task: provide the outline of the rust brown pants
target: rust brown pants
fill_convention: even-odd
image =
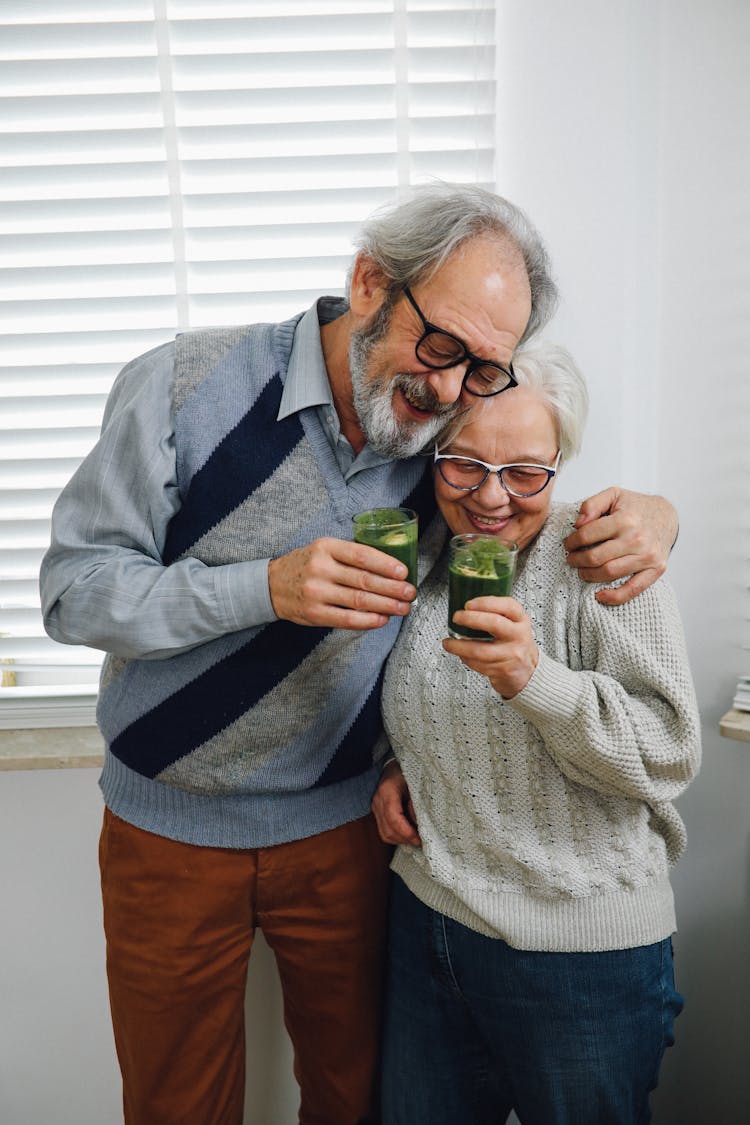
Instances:
[[[304,840],[262,849],[232,850],[199,847],[166,839],[129,825],[106,810],[100,845],[108,978],[115,1040],[123,1080],[125,1125],[242,1125],[245,1069],[244,1000],[248,960],[256,926],[261,928],[277,962],[283,994],[285,1023],[294,1047],[295,1073],[301,1089],[300,1122],[304,1125],[355,1125],[376,1120],[374,1101],[379,1048],[382,968],[389,849],[381,844],[371,816]]]

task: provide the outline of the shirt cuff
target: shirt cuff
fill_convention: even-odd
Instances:
[[[227,624],[227,631],[235,631],[270,623],[277,620],[271,599],[268,580],[268,570],[269,558],[227,565],[220,568],[218,593],[222,604]]]

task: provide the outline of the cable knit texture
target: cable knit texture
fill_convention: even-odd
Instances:
[[[544,529],[522,556],[512,594],[528,612],[541,656],[527,687],[511,700],[502,700],[486,679],[444,651],[440,642],[447,634],[447,559],[445,553],[426,583],[389,660],[383,691],[385,727],[409,785],[423,845],[397,848],[392,867],[425,904],[486,935],[500,937],[516,948],[553,951],[589,951],[635,947],[663,939],[675,929],[674,903],[667,872],[687,844],[683,822],[672,804],[697,772],[700,758],[699,719],[679,615],[671,588],[664,578],[624,607],[602,607],[593,596],[599,587],[582,582],[566,563],[561,543],[577,515],[577,505],[553,505]]]

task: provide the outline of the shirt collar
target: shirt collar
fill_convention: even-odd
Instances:
[[[350,463],[344,473],[346,478],[366,468],[388,463],[391,459],[379,453],[367,443],[355,458],[346,439],[341,435],[339,421],[335,413],[332,394],[324,359],[320,335],[320,327],[342,315],[349,306],[343,298],[322,297],[301,318],[296,328],[277,419],[279,421],[308,407],[331,407],[332,423],[329,428],[333,447],[344,441],[350,453],[347,459]]]
[[[277,420],[281,420],[306,408],[334,404],[324,359],[320,335],[320,325],[336,318],[346,312],[347,304],[343,299],[323,297],[303,315],[296,328]]]

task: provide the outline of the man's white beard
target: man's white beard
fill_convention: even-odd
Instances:
[[[396,459],[406,459],[431,449],[437,437],[463,409],[460,403],[440,404],[424,378],[403,372],[392,376],[374,373],[368,374],[368,362],[376,345],[384,336],[390,322],[391,307],[383,306],[370,326],[352,333],[349,352],[349,361],[354,403],[360,424],[369,444],[382,455]],[[404,389],[411,400],[421,407],[433,411],[433,417],[424,422],[398,421],[393,409],[393,394],[398,387]]]

